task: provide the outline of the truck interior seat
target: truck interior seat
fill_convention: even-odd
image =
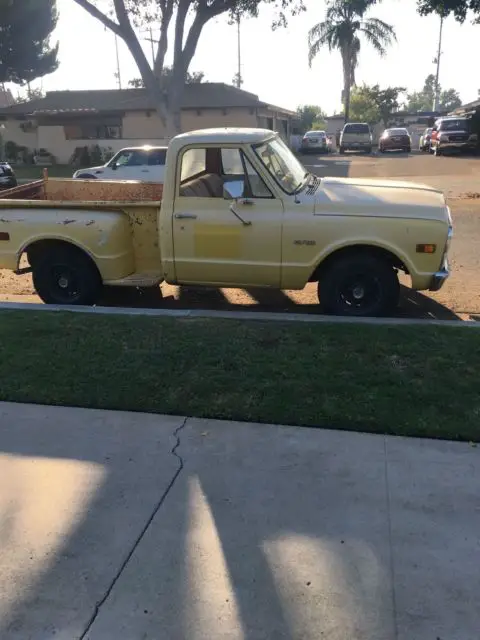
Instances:
[[[223,179],[217,174],[205,174],[186,183],[180,187],[180,195],[187,197],[212,197],[223,198]]]

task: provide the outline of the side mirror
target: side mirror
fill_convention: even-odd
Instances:
[[[229,181],[224,183],[223,188],[223,195],[224,199],[232,200],[236,200],[240,199],[243,195],[244,191],[244,180],[237,180],[235,181]]]
[[[113,164],[112,162],[111,169],[113,170],[117,170],[118,168],[118,166],[116,162],[114,162]]]

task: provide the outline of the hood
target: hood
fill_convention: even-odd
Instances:
[[[78,174],[89,173],[98,172],[102,172],[105,168],[105,165],[91,167],[79,169],[75,171],[74,176]]]
[[[438,218],[440,209],[443,213],[447,210],[444,194],[440,191],[427,185],[403,181],[398,181],[362,179],[323,178],[316,195],[315,212],[319,213],[328,210],[338,213],[342,212],[346,215],[368,215],[389,216]]]

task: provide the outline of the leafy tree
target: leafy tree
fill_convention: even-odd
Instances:
[[[18,94],[15,100],[16,104],[29,102],[30,101],[40,99],[45,97],[45,93],[42,88],[35,88],[33,89],[29,87],[27,93],[23,95]]]
[[[400,95],[406,91],[406,88],[402,87],[389,87],[385,89],[380,89],[379,85],[376,85],[367,89],[373,102],[376,106],[378,110],[379,116],[385,127],[387,127],[392,114],[398,111],[400,106],[399,101]]]
[[[239,16],[247,14],[257,17],[261,4],[269,4],[277,9],[277,15],[273,27],[285,25],[287,10],[294,14],[305,9],[301,0],[73,0],[124,41],[136,63],[145,87],[154,101],[158,113],[167,130],[167,135],[180,132],[180,101],[187,77],[187,72],[197,47],[202,32],[206,24],[221,15],[229,15],[233,21]],[[159,39],[153,66],[148,62],[134,28],[146,25],[151,28],[159,30]],[[163,73],[170,38],[173,60],[171,77],[166,81]]]
[[[407,109],[412,112],[428,111],[432,111],[435,98],[435,76],[431,73],[426,79],[422,90],[407,95]],[[461,106],[462,102],[458,93],[455,89],[442,90],[441,86],[439,86],[439,111],[449,111]]]
[[[240,73],[237,71],[234,76],[232,80],[232,85],[240,89],[243,84],[243,79]]]
[[[187,71],[185,82],[187,84],[196,84],[201,83],[205,81],[205,76],[204,72],[193,72],[191,73]],[[165,66],[162,72],[162,77],[166,85],[172,77],[173,72],[171,67]],[[128,82],[129,86],[133,88],[144,88],[145,86],[142,78],[134,78]]]
[[[354,87],[351,92],[350,115],[352,120],[362,122],[366,122],[372,125],[377,123],[380,119],[380,112],[378,107],[373,98],[370,88],[364,85],[360,87]]]
[[[315,105],[305,105],[297,107],[297,113],[300,123],[300,128],[303,133],[310,130],[321,130],[325,128],[325,119],[326,115],[320,107]]]
[[[461,106],[462,105],[462,101],[458,92],[454,89],[448,89],[450,90],[441,91],[440,95],[439,106],[440,110],[445,111],[451,111]]]
[[[472,11],[474,15],[474,21],[480,24],[480,0],[418,0],[418,9],[421,15],[427,15],[433,13],[437,13],[446,17],[452,13],[459,22],[464,22],[467,16],[468,11]]]
[[[50,37],[57,24],[56,0],[0,0],[0,83],[11,82],[23,85],[53,72],[58,68],[58,44],[52,47],[50,43]]]
[[[395,32],[392,26],[376,18],[366,18],[364,14],[380,0],[329,0],[327,7],[324,21],[317,24],[309,31],[308,40],[310,65],[320,50],[326,47],[330,50],[339,50],[342,58],[344,85],[343,97],[345,117],[345,121],[349,121],[351,87],[355,82],[355,71],[358,64],[362,38],[366,40],[382,57],[386,52],[386,47],[396,39]]]

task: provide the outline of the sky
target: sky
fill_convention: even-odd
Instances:
[[[259,18],[241,21],[241,52],[243,88],[256,94],[265,102],[293,110],[303,104],[317,104],[330,115],[339,111],[343,81],[340,53],[323,50],[309,69],[307,57],[307,35],[310,28],[325,17],[325,0],[305,0],[307,11],[299,16],[290,18],[288,28],[271,31],[273,13],[269,6],[261,10]],[[405,86],[411,91],[421,89],[426,75],[435,72],[434,58],[438,47],[439,17],[420,17],[416,12],[416,0],[385,0],[368,14],[384,20],[395,26],[398,41],[389,50],[385,58],[381,58],[363,41],[356,83],[379,84],[383,86]],[[60,68],[53,74],[33,83],[35,87],[42,86],[44,90],[104,89],[117,87],[115,44],[114,36],[72,0],[58,0],[59,22],[53,37],[60,42]],[[444,24],[443,51],[440,82],[444,89],[456,88],[465,103],[477,98],[480,82],[473,62],[480,55],[480,25],[459,24],[449,17]],[[207,81],[231,83],[237,70],[237,41],[236,26],[230,26],[223,16],[204,27],[190,71],[203,71]],[[119,50],[122,86],[126,87],[129,79],[140,76],[126,46],[120,41]],[[144,41],[145,50],[150,59],[150,44]]]

